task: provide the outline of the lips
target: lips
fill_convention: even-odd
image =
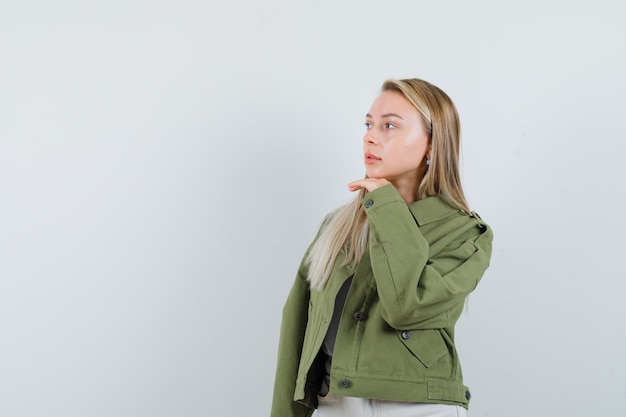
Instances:
[[[373,154],[368,152],[369,153],[366,153],[364,158],[366,164],[373,164],[381,160],[381,158]]]

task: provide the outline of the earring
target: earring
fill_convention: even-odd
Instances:
[[[430,159],[427,158],[426,163],[427,166],[429,167],[431,163]]]

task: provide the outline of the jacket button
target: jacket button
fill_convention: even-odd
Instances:
[[[361,312],[355,312],[353,316],[356,321],[362,321],[366,319],[367,317],[367,315],[365,313]]]
[[[471,395],[469,391],[466,391],[465,394],[465,398],[469,401],[471,397]]]
[[[366,200],[365,206],[366,208],[370,208],[374,203],[373,200],[368,200],[367,202]]]
[[[349,380],[344,378],[340,380],[340,386],[343,388],[348,388],[350,386],[350,382]]]
[[[401,338],[404,340],[406,340],[410,338],[410,332],[408,331],[403,331],[401,334]]]

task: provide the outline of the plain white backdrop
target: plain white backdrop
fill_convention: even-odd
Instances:
[[[260,416],[269,414],[281,309],[301,257],[325,213],[352,198],[345,184],[362,176],[361,149],[364,117],[384,78],[422,77],[448,92],[458,106],[463,126],[463,178],[470,203],[495,230],[493,262],[456,328],[466,382],[473,391],[472,417],[533,417],[616,415],[626,400],[624,235],[625,177],[626,30],[620,1],[328,1],[117,1],[1,1],[0,12],[0,415],[8,417],[133,417]]]

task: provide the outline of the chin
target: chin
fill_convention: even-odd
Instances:
[[[366,174],[368,178],[377,179],[385,178],[385,175],[384,175],[379,172],[373,172],[366,170]]]

